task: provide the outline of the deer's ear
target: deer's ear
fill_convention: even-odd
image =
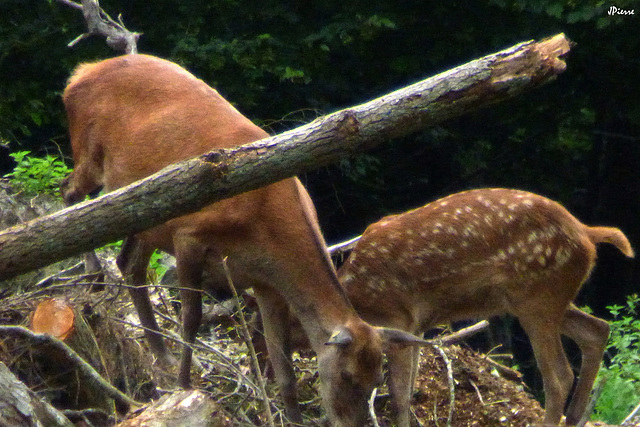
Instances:
[[[342,347],[344,347],[352,343],[353,337],[351,333],[348,329],[344,328],[340,328],[335,330],[329,339],[324,345],[336,345]]]
[[[388,346],[389,344],[404,346],[425,346],[430,344],[430,342],[408,332],[403,331],[398,329],[390,328],[377,328],[384,344]]]

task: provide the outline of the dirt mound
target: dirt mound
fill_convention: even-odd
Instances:
[[[507,371],[500,372],[487,357],[460,346],[454,345],[442,349],[449,360],[452,373],[453,385],[448,378],[446,364],[441,355],[432,347],[424,349],[420,364],[418,382],[418,392],[413,407],[417,417],[424,426],[446,425],[450,407],[450,394],[452,386],[455,393],[452,422],[453,426],[524,426],[540,421],[545,414],[539,403],[526,392],[524,384],[516,378],[508,379],[504,375],[512,375]]]

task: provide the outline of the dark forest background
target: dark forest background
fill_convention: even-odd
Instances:
[[[256,123],[275,133],[306,123],[320,115],[363,102],[403,86],[522,41],[540,39],[563,31],[575,44],[567,60],[568,70],[555,82],[516,99],[461,117],[407,138],[391,141],[379,149],[302,176],[317,206],[322,227],[329,244],[360,234],[368,224],[387,214],[400,212],[464,189],[492,186],[521,188],[559,201],[585,223],[621,227],[638,251],[640,247],[640,59],[640,6],[632,16],[610,16],[610,6],[632,10],[637,1],[623,0],[614,3],[592,0],[395,1],[347,0],[281,1],[267,0],[182,0],[178,1],[102,0],[101,6],[114,16],[121,12],[128,29],[143,33],[138,46],[141,53],[153,54],[177,62],[214,87]],[[71,70],[80,62],[99,60],[116,55],[98,38],[87,39],[71,49],[65,45],[85,30],[81,13],[51,0],[1,0],[0,5],[0,176],[14,168],[9,152],[32,150],[32,155],[63,154],[71,166],[61,94]],[[624,303],[625,296],[640,289],[640,260],[626,261],[615,249],[601,245],[597,268],[578,299],[578,304],[588,304],[598,316],[607,317],[606,305]]]

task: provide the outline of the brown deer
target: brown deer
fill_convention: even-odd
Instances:
[[[529,337],[543,379],[545,395],[545,424],[559,425],[574,378],[559,336],[564,335],[577,342],[582,354],[582,363],[574,395],[566,415],[566,425],[575,425],[584,414],[610,331],[607,322],[579,310],[572,302],[593,268],[596,260],[596,244],[602,242],[613,244],[626,256],[633,257],[633,251],[625,235],[618,228],[585,226],[559,204],[541,196],[522,191],[503,189],[480,189],[454,194],[403,214],[387,217],[368,227],[348,259],[337,274],[358,314],[373,325],[397,328],[417,335],[441,323],[506,314],[516,316]],[[389,386],[399,427],[409,427],[410,402],[420,349],[406,347],[389,352]]]
[[[254,288],[264,321],[267,344],[288,417],[292,422],[301,423],[302,417],[297,401],[289,344],[289,305],[300,319],[317,355],[322,397],[329,418],[335,426],[363,425],[367,416],[367,397],[380,380],[384,346],[387,341],[416,345],[422,341],[401,331],[372,327],[358,317],[339,284],[320,231],[312,201],[296,177],[210,205],[195,213],[180,217],[126,239],[118,263],[124,274],[135,286],[145,285],[147,264],[153,250],[157,248],[176,256],[181,293],[184,341],[193,343],[202,315],[200,286],[203,271],[208,271],[219,286],[227,286],[221,262],[225,256],[234,280],[239,286]],[[75,169],[62,186],[63,199],[70,205],[101,188],[110,191],[144,178],[177,161],[194,157],[213,149],[237,146],[267,137],[266,133],[242,115],[213,89],[176,64],[146,55],[128,55],[77,67],[64,93]],[[159,329],[145,288],[136,288],[131,294],[142,324],[153,332]],[[173,359],[160,335],[150,332],[146,334],[150,347],[161,363],[172,363]],[[179,385],[190,386],[191,349],[185,346],[178,376]]]

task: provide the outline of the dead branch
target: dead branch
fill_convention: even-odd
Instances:
[[[563,34],[538,42],[530,41],[471,62],[361,105],[336,112],[293,130],[243,146],[213,151],[197,158],[171,165],[154,175],[96,199],[0,232],[0,281],[92,249],[163,223],[172,218],[194,212],[209,204],[234,195],[264,186],[307,170],[315,169],[344,157],[373,147],[389,139],[405,135],[490,104],[510,98],[554,79],[566,66],[560,57],[570,50],[569,42]]]
[[[429,341],[431,342],[444,345],[449,345],[462,340],[481,331],[485,329],[489,326],[489,322],[487,320],[483,320],[473,325],[462,329],[461,329],[453,333],[446,335],[438,337]]]
[[[486,357],[485,360],[503,376],[508,379],[515,381],[522,381],[522,374],[519,372],[506,366],[499,363],[489,357]]]
[[[91,36],[96,35],[105,37],[107,45],[117,51],[122,51],[128,54],[133,54],[137,53],[137,41],[141,34],[129,31],[124,25],[120,16],[117,22],[110,17],[99,5],[98,0],[82,0],[82,5],[69,0],[56,0],[60,3],[83,11],[88,31],[78,37],[68,44],[68,47],[72,47],[82,40]]]
[[[377,395],[377,388],[374,388],[368,401],[369,413],[374,427],[379,427],[379,425],[375,411],[374,403]]]
[[[332,256],[338,256],[350,251],[355,247],[362,236],[360,235],[358,236],[346,241],[327,247],[329,252]]]

